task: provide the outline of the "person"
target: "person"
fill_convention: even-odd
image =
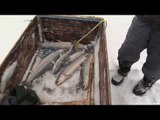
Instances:
[[[160,79],[160,15],[135,15],[130,26],[124,42],[118,52],[118,59],[119,67],[117,71],[113,76],[111,82],[115,85],[120,85],[124,80],[124,79],[128,74],[131,69],[131,67],[134,63],[138,61],[140,57],[140,53],[145,49],[147,49],[147,57],[145,63],[143,64],[142,71],[144,75],[143,77],[137,84],[133,89],[133,93],[140,96],[146,93],[153,85],[156,81]]]

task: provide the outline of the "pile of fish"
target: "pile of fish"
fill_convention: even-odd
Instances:
[[[40,43],[40,47],[41,49],[39,53],[39,57],[43,60],[38,64],[38,66],[31,71],[30,72],[30,76],[27,80],[22,83],[27,86],[32,85],[32,82],[37,78],[44,74],[46,71],[51,70],[52,74],[56,76],[57,76],[55,83],[58,86],[69,79],[76,71],[80,69],[80,76],[79,85],[81,89],[86,90],[88,89],[90,81],[89,79],[90,65],[93,60],[94,55],[93,54],[93,44],[84,45],[80,43],[76,49],[76,42],[62,42],[58,41],[60,42],[50,42]]]

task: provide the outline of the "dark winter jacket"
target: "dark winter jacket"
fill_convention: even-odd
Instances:
[[[35,91],[31,90],[32,89],[27,89],[22,85],[18,86],[17,86],[10,92],[9,96],[5,96],[0,104],[3,105],[37,105],[39,103],[39,99]]]
[[[156,30],[160,31],[160,15],[136,15],[137,17],[147,25],[149,25],[155,30]]]

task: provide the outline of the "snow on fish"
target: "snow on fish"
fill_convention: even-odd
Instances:
[[[60,85],[61,84],[69,78],[71,77],[71,76],[79,67],[86,58],[86,56],[89,54],[87,53],[86,53],[82,55],[70,64],[66,67],[58,77],[59,78],[57,78],[55,83],[58,85]]]
[[[82,68],[80,74],[80,86],[83,90],[87,90],[89,86],[90,80],[89,75],[90,73],[90,69],[91,63],[93,59],[93,54],[90,54],[87,58],[82,64]]]
[[[11,65],[7,68],[3,74],[1,81],[0,88],[1,93],[3,93],[9,80],[11,80],[11,78],[15,72],[17,65],[17,61],[13,62],[15,63],[11,63],[13,64]]]
[[[33,69],[29,78],[26,82],[23,82],[24,85],[28,85],[28,84],[33,82],[33,80],[37,78],[47,71],[51,65],[55,63],[55,61],[61,56],[59,55],[65,51],[66,50],[60,49],[62,50],[59,50],[51,54],[44,59],[34,70]]]

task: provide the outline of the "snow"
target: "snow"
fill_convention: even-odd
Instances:
[[[128,77],[126,77],[122,85],[118,86],[118,87],[111,84],[111,88],[112,102],[113,105],[122,104],[129,105],[138,104],[159,104],[160,102],[160,93],[159,95],[160,89],[160,81],[156,82],[154,86],[143,96],[142,97],[136,96],[132,93],[132,89],[136,84],[142,77],[143,75],[141,70],[142,66],[145,61],[146,57],[146,50],[145,50],[141,53],[141,57],[139,61],[133,65],[133,66],[130,73],[129,73]],[[124,40],[129,27],[134,16],[135,15],[104,15],[98,16],[100,15],[94,15],[97,16],[106,18],[108,22],[107,29],[107,38],[108,52],[109,64],[110,78],[115,73],[117,68],[118,62],[117,60],[118,50],[122,44]],[[1,63],[4,58],[8,53],[15,43],[19,35],[23,32],[24,26],[28,26],[26,25],[30,22],[25,22],[23,21],[29,18],[34,16],[23,16],[0,16],[0,18],[4,18],[0,20],[0,26],[4,26],[0,28],[0,49],[1,53],[0,62]],[[50,86],[52,89],[52,84],[54,87],[54,79],[47,79],[45,85]],[[39,94],[43,91],[35,85],[35,89],[37,90]],[[47,97],[45,98],[51,99],[47,93],[45,93],[43,97],[42,95],[41,98]],[[50,71],[46,72],[46,75],[50,75]],[[38,84],[44,83],[43,82],[40,77],[39,80],[42,81]],[[95,76],[99,75],[95,72]],[[61,92],[61,90],[57,90],[57,92]],[[69,101],[70,100],[72,98],[68,97]],[[13,33],[12,34],[8,36],[9,33]],[[13,34],[17,34],[14,37]],[[98,66],[97,63],[95,66],[99,67]],[[97,95],[98,97],[98,93],[94,93]],[[19,26],[18,28],[16,27]],[[99,102],[98,100],[97,103]]]
[[[113,105],[122,105],[120,104],[127,105],[151,105],[155,105],[160,104],[160,93],[159,95],[160,89],[160,83],[159,81],[155,83],[151,89],[144,95],[140,97],[133,94],[132,91],[133,87],[137,84],[138,81],[142,79],[143,75],[142,71],[141,70],[142,66],[146,59],[147,54],[145,49],[141,54],[141,56],[138,62],[137,62],[133,65],[128,77],[125,78],[123,83],[119,86],[115,86],[111,84],[111,88],[112,102]],[[110,79],[116,71],[118,67],[118,63],[117,58],[118,54],[118,50],[121,46],[124,40],[127,33],[129,27],[134,16],[132,15],[121,16],[115,15],[117,16],[105,16],[108,20],[107,34],[108,52],[109,61]]]
[[[32,89],[35,90],[39,97],[42,103],[60,102],[74,101],[81,100],[85,98],[86,98],[87,92],[81,90],[77,92],[76,91],[76,86],[79,82],[79,79],[77,79],[77,75],[78,76],[80,71],[78,71],[74,74],[73,74],[72,78],[63,83],[62,85],[58,86],[55,83],[56,77],[50,72],[52,71],[47,71],[44,76],[39,78],[38,79],[34,81],[33,85],[34,85]],[[52,91],[50,92],[45,90],[45,88],[48,88]]]
[[[13,62],[15,63],[11,63],[13,64],[7,68],[3,74],[2,77],[0,85],[0,91],[3,93],[5,89],[7,82],[10,80],[14,73],[16,69],[17,63],[17,61]]]
[[[87,91],[81,90],[81,89],[77,91],[77,87],[75,87],[79,84],[79,80],[80,70],[78,70],[73,74],[71,78],[65,81],[62,85],[58,86],[55,83],[56,79],[58,76],[59,75],[54,75],[51,73],[51,69],[47,71],[43,75],[38,78],[37,78],[34,80],[32,85],[33,85],[31,89],[33,89],[37,94],[40,99],[41,103],[45,104],[49,103],[50,104],[53,102],[62,102],[77,101],[88,98],[87,97]],[[43,60],[38,56],[35,55],[38,53],[35,53],[28,68],[25,73],[23,81],[26,80],[26,76],[28,76],[30,70],[36,68],[36,66]],[[34,62],[35,56],[36,58],[35,62],[32,69],[31,67],[30,67],[32,63],[33,60]],[[29,75],[28,79],[30,77]],[[59,73],[61,73],[60,71]]]
[[[30,22],[30,20],[32,20],[34,16],[35,15],[0,15],[0,65],[1,63],[7,55],[19,38],[23,32]]]

